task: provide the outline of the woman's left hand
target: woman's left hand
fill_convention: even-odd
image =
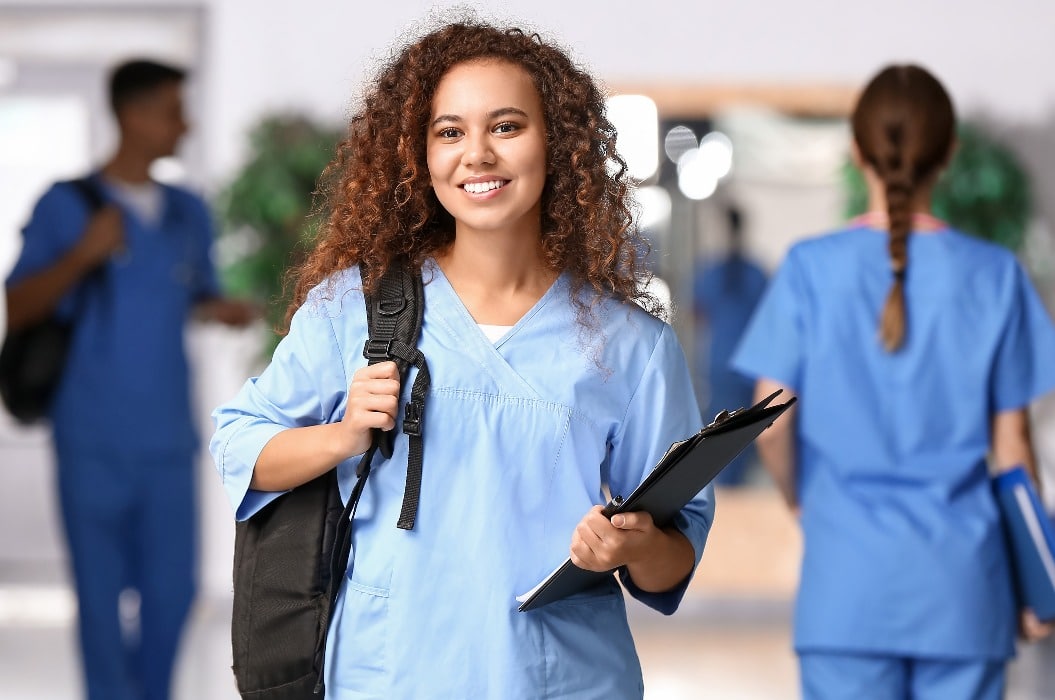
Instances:
[[[691,572],[695,563],[694,547],[684,535],[674,527],[664,529],[656,527],[650,514],[643,511],[616,514],[610,520],[603,515],[601,506],[594,506],[578,524],[573,535],[570,550],[571,561],[580,568],[592,571],[608,571],[625,565],[632,581],[639,589],[649,592],[661,592],[670,590],[684,580]]]
[[[602,514],[602,505],[593,507],[579,523],[574,531],[570,549],[572,562],[581,569],[592,571],[608,571],[620,566],[632,564],[647,559],[654,550],[658,540],[667,534],[655,526],[650,514],[643,511],[617,514],[610,520]]]

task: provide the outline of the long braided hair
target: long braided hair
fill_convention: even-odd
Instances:
[[[955,116],[952,103],[944,87],[931,73],[916,65],[892,65],[883,69],[868,83],[859,99],[852,116],[853,135],[864,164],[872,169],[885,186],[889,235],[889,253],[893,282],[882,311],[879,326],[880,340],[888,352],[895,352],[904,342],[908,323],[905,299],[905,281],[908,264],[908,237],[912,228],[912,206],[920,189],[930,186],[948,159],[955,141]]]

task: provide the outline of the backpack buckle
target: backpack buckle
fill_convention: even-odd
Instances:
[[[416,436],[420,437],[422,433],[421,429],[422,415],[421,407],[416,402],[408,402],[405,406],[403,425],[403,432],[410,436]]]
[[[375,308],[381,315],[388,316],[395,316],[402,312],[407,303],[404,295],[397,295],[385,296],[383,295],[377,300]]]
[[[392,340],[368,339],[364,345],[363,356],[370,361],[383,361],[392,358],[391,349]]]

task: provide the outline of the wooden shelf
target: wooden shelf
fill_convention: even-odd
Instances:
[[[755,105],[771,108],[791,115],[810,117],[845,117],[850,114],[857,98],[858,88],[840,84],[690,84],[613,82],[608,85],[611,94],[644,94],[655,101],[661,118],[668,119],[674,118],[699,119],[736,106]]]

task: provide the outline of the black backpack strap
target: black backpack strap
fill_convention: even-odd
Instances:
[[[424,294],[420,272],[412,272],[407,265],[399,264],[391,266],[382,278],[377,294],[368,300],[367,311],[369,334],[363,353],[369,364],[392,360],[397,364],[402,385],[411,366],[418,369],[409,400],[405,405],[402,428],[409,438],[409,452],[405,492],[397,527],[408,530],[414,528],[420,494],[423,459],[423,431],[425,400],[431,381],[429,370],[423,353],[416,347],[423,320]],[[392,455],[392,433],[377,430],[373,439],[379,451],[386,459]]]
[[[99,185],[92,176],[88,175],[80,178],[68,181],[69,185],[75,189],[88,206],[89,215],[93,215],[105,206],[107,202]],[[100,284],[104,276],[105,265],[100,264],[88,273],[82,281],[93,284]]]
[[[328,604],[319,620],[319,626],[314,653],[314,664],[317,676],[316,684],[313,692],[321,697],[325,695],[325,645],[342,579],[347,568],[351,546],[351,524],[371,469],[371,463],[377,447],[377,438],[363,456],[356,470],[357,479],[349,498],[337,522],[333,549],[329,560]]]
[[[89,211],[93,213],[105,206],[106,202],[97,184],[90,175],[81,178],[69,181],[69,184],[75,188],[88,205]]]

